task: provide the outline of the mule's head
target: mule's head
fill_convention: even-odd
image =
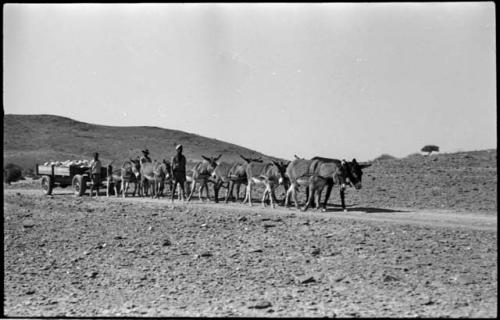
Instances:
[[[162,164],[164,166],[166,174],[167,179],[168,178],[172,175],[171,173],[172,169],[171,164],[168,160],[163,159]]]
[[[353,185],[358,190],[362,188],[362,176],[363,174],[362,169],[363,169],[372,165],[370,164],[360,164],[355,160],[357,159],[353,159],[350,163],[344,160],[342,162],[342,169],[345,175],[346,181],[349,184]]]
[[[141,165],[140,159],[130,159],[131,165],[132,163],[131,169],[133,173],[136,177],[139,177],[140,173],[140,169]]]
[[[207,170],[212,173],[213,173],[218,164],[217,162],[221,157],[222,155],[217,156],[219,157],[207,157],[203,155],[202,154],[202,158],[206,161],[207,161],[208,165]]]
[[[287,176],[286,175],[286,170],[290,162],[274,161],[273,159],[273,164],[277,167],[279,175],[279,176],[278,180],[279,184],[286,184],[288,180]]]

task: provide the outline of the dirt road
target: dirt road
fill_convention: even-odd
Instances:
[[[60,190],[52,197],[43,196],[40,191],[10,188],[4,191],[5,315],[10,316],[281,316],[317,317],[322,316],[371,316],[496,317],[497,311],[497,214],[435,210],[418,211],[402,208],[379,208],[351,206],[346,213],[334,206],[326,212],[300,212],[293,208],[264,209],[257,202],[252,208],[241,204],[215,204],[211,202],[184,204],[163,199],[73,197],[69,190]]]

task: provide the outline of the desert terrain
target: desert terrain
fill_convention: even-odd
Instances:
[[[193,316],[250,317],[495,317],[497,313],[497,261],[496,152],[480,152],[423,158],[420,167],[400,169],[403,159],[380,163],[365,170],[363,189],[356,191],[349,189],[346,195],[348,211],[343,213],[339,205],[338,190],[334,189],[327,212],[311,210],[304,212],[291,208],[263,208],[256,197],[254,207],[235,203],[200,202],[196,196],[190,204],[165,199],[105,197],[103,191],[100,198],[75,197],[70,189],[55,188],[53,196],[43,196],[38,181],[23,180],[4,187],[4,312],[6,316],[24,317],[61,316]],[[472,180],[466,173],[436,182],[458,167],[478,178]],[[423,172],[436,172],[433,178]],[[284,197],[281,186],[277,197]],[[400,173],[408,169],[408,177]]]
[[[55,188],[51,197],[42,193],[39,181],[30,178],[4,185],[4,317],[104,317],[108,316],[167,317],[185,316],[258,317],[497,317],[497,153],[494,149],[429,155],[414,154],[403,158],[381,157],[369,161],[372,165],[364,170],[362,190],[349,188],[346,193],[347,212],[341,211],[338,189],[333,189],[327,212],[312,210],[302,212],[292,207],[262,208],[259,199],[261,192],[254,192],[254,207],[233,202],[199,201],[196,195],[189,204],[167,199],[105,197],[105,189],[99,198],[75,197],[70,188]],[[4,163],[11,162],[28,169],[48,160],[87,159],[99,146],[104,163],[134,156],[148,146],[154,158],[170,158],[173,143],[185,143],[189,163],[200,160],[200,155],[223,154],[222,161],[237,161],[240,155],[262,156],[265,161],[273,158],[245,148],[186,133],[150,127],[111,127],[90,125],[59,117],[6,115],[4,119]],[[277,198],[284,199],[284,187],[278,187]],[[322,156],[342,158],[333,152]],[[303,188],[298,201],[304,201]]]

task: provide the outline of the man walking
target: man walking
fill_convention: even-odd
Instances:
[[[176,150],[177,154],[171,159],[173,177],[172,202],[174,201],[174,197],[176,188],[178,183],[180,187],[179,195],[179,199],[182,199],[184,202],[185,196],[184,186],[186,179],[186,159],[182,152],[184,147],[180,144],[176,146]]]
[[[94,153],[94,159],[91,161],[90,166],[91,179],[92,183],[91,182],[90,196],[92,199],[92,194],[94,189],[96,189],[96,197],[99,197],[99,187],[100,183],[101,167],[101,162],[99,159],[99,155],[96,151],[96,153]]]

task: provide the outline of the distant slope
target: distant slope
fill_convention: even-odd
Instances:
[[[4,115],[4,163],[12,162],[25,168],[34,167],[35,163],[42,163],[49,160],[90,159],[96,150],[105,164],[113,160],[120,162],[130,157],[141,155],[141,150],[148,147],[152,159],[170,159],[175,153],[174,144],[179,143],[184,144],[184,153],[189,162],[201,160],[201,155],[212,156],[223,155],[220,161],[229,161],[240,160],[239,154],[253,158],[260,156],[264,159],[277,159],[237,145],[181,131],[152,127],[124,127],[95,125],[77,121],[63,117],[51,115],[10,115]]]
[[[497,189],[498,185],[497,172],[497,149],[451,153],[443,153],[427,156],[416,154],[399,159],[385,159],[372,161],[372,166],[365,169],[363,177],[363,187],[359,192],[349,188],[346,197],[350,203],[369,208],[399,208],[442,209],[465,210],[470,212],[481,211],[497,212]],[[338,192],[335,192],[331,201],[338,203],[339,199]]]

